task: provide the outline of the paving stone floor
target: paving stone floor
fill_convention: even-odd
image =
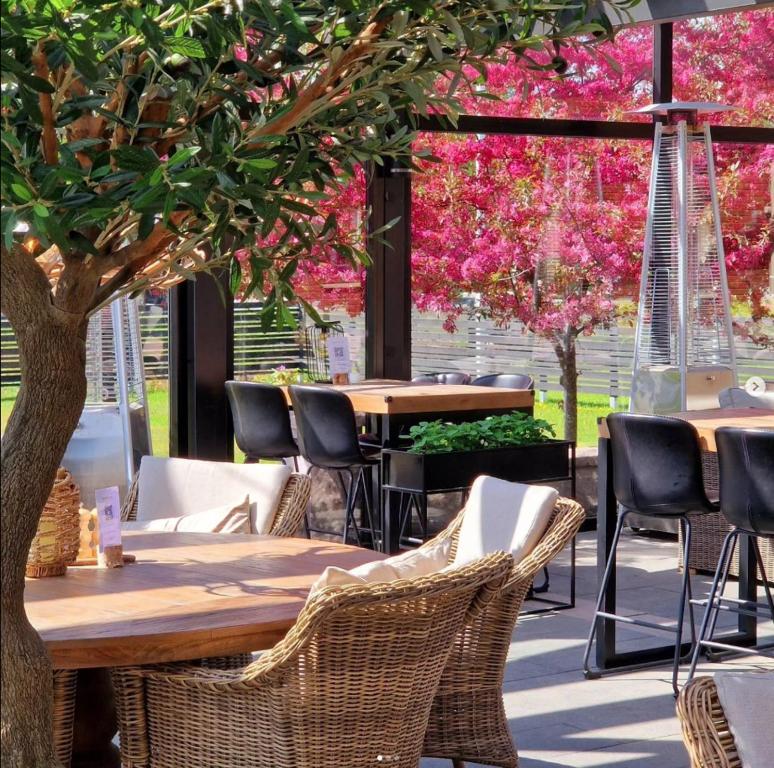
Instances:
[[[520,768],[586,767],[687,768],[688,758],[682,744],[670,681],[672,669],[668,665],[586,681],[581,672],[582,654],[594,605],[596,585],[596,549],[594,532],[579,536],[576,608],[521,618],[510,648],[504,684],[504,700],[512,731],[520,756]],[[677,542],[629,535],[621,543],[618,562],[619,611],[664,623],[673,617],[680,585],[676,568]],[[774,668],[774,660],[760,656],[740,656],[717,664],[703,663],[698,673],[713,674],[717,671]],[[619,650],[668,642],[668,635],[642,628],[630,629],[618,624]],[[569,559],[566,552],[551,568],[551,591],[558,599],[568,589]],[[710,577],[695,576],[694,595],[707,593]],[[760,622],[760,635],[774,640],[772,622]],[[448,768],[448,761],[424,760],[421,768]],[[736,617],[722,613],[719,628],[734,622]],[[729,593],[737,587],[730,583]],[[702,612],[697,608],[697,622]]]

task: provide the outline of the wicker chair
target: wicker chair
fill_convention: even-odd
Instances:
[[[535,577],[575,536],[585,518],[583,506],[569,499],[559,498],[548,528],[532,552],[514,566],[500,594],[458,634],[434,699],[423,751],[423,756],[449,759],[462,766],[464,761],[515,768],[519,759],[509,731],[502,698],[503,676],[508,649],[521,606]],[[456,543],[464,511],[437,538],[452,537],[452,559],[456,550]]]
[[[270,531],[270,535],[288,537],[294,536],[302,525],[311,490],[311,482],[309,476],[293,473],[289,478],[284,490]],[[123,505],[121,513],[121,521],[131,521],[136,520],[139,491],[138,475],[136,475],[131,485]]]
[[[57,757],[64,767],[70,766],[71,758],[77,674],[76,670],[56,670],[54,675],[53,737]],[[281,497],[277,512],[269,535],[287,537],[294,536],[302,525],[311,490],[311,482],[309,476],[293,473],[289,478]],[[202,667],[216,669],[229,669],[247,664],[251,658],[250,653],[242,655],[202,659],[198,662]],[[138,476],[135,477],[123,505],[121,516],[122,522],[136,519],[138,495]]]
[[[184,766],[250,766],[256,768],[369,768],[380,763],[397,768],[416,768],[434,692],[455,637],[464,622],[483,609],[502,586],[512,565],[511,556],[499,552],[463,567],[411,580],[325,588],[306,605],[288,636],[250,665],[240,670],[218,671],[184,664],[113,669],[124,768],[180,768]]]
[[[683,739],[691,760],[691,768],[743,768],[730,728],[719,700],[715,683],[712,677],[697,677],[682,688],[677,703],[677,711],[682,727]]]

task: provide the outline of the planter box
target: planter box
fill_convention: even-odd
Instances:
[[[569,441],[552,440],[543,443],[472,451],[425,454],[415,454],[404,450],[386,449],[382,452],[384,489],[427,494],[465,490],[470,486],[477,476],[484,474],[510,481],[527,482],[547,482],[571,478],[571,456],[573,443]]]

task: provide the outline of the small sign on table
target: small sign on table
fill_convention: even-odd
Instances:
[[[98,563],[100,567],[114,568],[123,566],[123,551],[121,537],[120,502],[118,487],[114,486],[95,490],[96,497],[99,537],[98,556]]]
[[[348,338],[343,335],[331,335],[328,339],[327,344],[330,372],[333,384],[349,384],[349,376],[352,367],[350,357],[350,352]]]

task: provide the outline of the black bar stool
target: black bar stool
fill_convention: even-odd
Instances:
[[[774,538],[774,431],[722,427],[715,432],[720,476],[720,507],[722,515],[734,526],[724,539],[715,574],[706,604],[706,608],[688,676],[689,681],[693,677],[699,657],[703,649],[774,655],[759,649],[750,649],[713,640],[714,629],[720,609],[757,618],[759,610],[767,608],[774,624],[774,601],[757,540],[759,536]],[[767,606],[723,596],[735,547],[740,536],[749,537],[764,585]],[[699,605],[704,601],[693,601]]]
[[[359,441],[354,411],[350,400],[342,393],[332,389],[321,387],[291,385],[289,391],[295,415],[301,454],[311,466],[348,474],[350,480],[346,486],[345,520],[343,532],[314,530],[319,533],[341,534],[345,544],[352,528],[359,546],[362,542],[360,529],[355,516],[357,501],[362,494],[364,515],[371,533],[371,544],[374,548],[377,543],[377,532],[374,523],[376,515],[370,492],[372,468],[380,464],[379,452],[367,452]]]
[[[681,657],[683,622],[686,603],[691,597],[690,573],[688,568],[691,539],[691,525],[687,514],[716,512],[719,507],[707,498],[704,488],[699,440],[695,428],[685,421],[671,417],[617,413],[606,417],[610,433],[613,464],[613,482],[616,499],[621,506],[610,552],[601,584],[583,660],[583,670],[587,678],[598,676],[602,673],[589,667],[589,657],[599,622],[606,619],[668,632],[675,634],[675,649],[672,679],[673,690],[678,693],[677,678]],[[676,629],[655,623],[602,611],[602,605],[614,563],[616,551],[627,515],[632,512],[644,516],[677,519],[682,529],[684,545],[684,566]],[[689,603],[692,651],[695,641],[695,629],[692,607]]]
[[[471,375],[461,372],[440,372],[436,373],[423,374],[413,377],[411,381],[415,384],[439,384],[462,385],[466,385],[471,383]]]
[[[534,387],[534,382],[531,376],[524,374],[508,374],[498,373],[481,376],[473,380],[472,384],[476,386],[482,386],[532,390]]]
[[[287,402],[280,388],[272,385],[248,382],[227,381],[225,385],[231,408],[237,445],[245,453],[245,463],[258,462],[262,459],[276,459],[293,458],[296,471],[298,467],[299,448],[293,436]]]

